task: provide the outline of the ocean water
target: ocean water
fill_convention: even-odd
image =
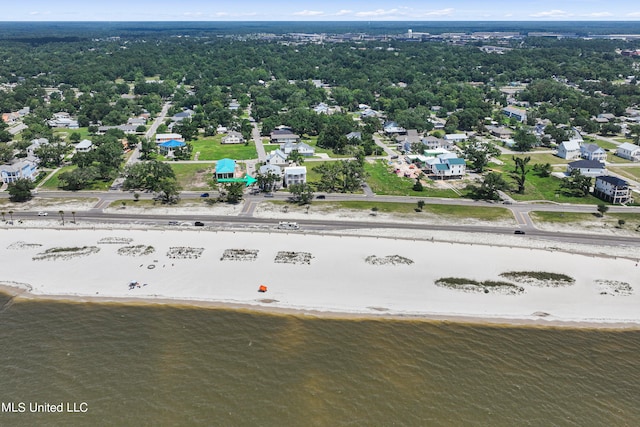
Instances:
[[[425,321],[324,319],[205,308],[11,300],[0,295],[0,403],[25,404],[25,413],[0,412],[0,426],[57,425],[61,426],[110,425],[331,426],[631,426],[640,425],[640,331],[487,326]],[[31,403],[65,404],[64,413],[31,413],[28,407]],[[87,412],[67,412],[67,404],[80,408]]]

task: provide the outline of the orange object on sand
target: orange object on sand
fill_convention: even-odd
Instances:
[[[263,285],[260,285],[259,290],[259,292],[265,292],[267,291],[267,287]]]

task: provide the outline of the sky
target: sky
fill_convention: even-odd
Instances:
[[[302,0],[292,1],[270,0],[136,0],[25,0],[11,2],[11,6],[2,8],[0,21],[589,21],[640,21],[640,1],[634,0],[509,0],[360,0]]]

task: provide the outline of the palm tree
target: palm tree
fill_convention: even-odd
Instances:
[[[71,213],[73,217],[73,222],[75,225],[76,221],[75,216],[76,212],[74,211],[71,212]]]
[[[5,221],[5,217],[6,213],[3,211],[1,212],[0,213],[2,216],[2,220]]]
[[[9,213],[11,220],[12,221],[13,221],[13,217],[12,214],[13,216],[13,211],[11,210],[7,213]]]
[[[64,211],[61,210],[58,212],[61,217],[63,227],[64,225]]]

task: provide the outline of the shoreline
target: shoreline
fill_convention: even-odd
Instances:
[[[91,303],[107,305],[111,304],[127,306],[161,306],[179,308],[189,307],[206,309],[235,311],[253,314],[264,314],[278,316],[290,316],[306,319],[320,319],[366,321],[397,321],[439,323],[451,323],[480,326],[543,328],[614,330],[640,330],[640,321],[618,322],[601,322],[590,320],[564,320],[550,319],[540,316],[536,319],[488,317],[478,317],[465,315],[421,313],[423,314],[374,312],[369,313],[359,312],[348,312],[324,311],[311,309],[276,307],[267,305],[235,303],[211,300],[183,299],[98,296],[33,294],[28,290],[15,286],[0,283],[0,292],[11,296],[14,301],[31,301],[54,302],[73,304]]]
[[[640,301],[640,287],[637,281],[637,260],[626,246],[609,253],[609,248],[535,240],[514,239],[509,236],[470,235],[466,233],[423,232],[412,235],[385,235],[390,230],[366,230],[366,234],[346,230],[336,233],[291,233],[261,230],[239,231],[176,229],[35,229],[5,230],[7,247],[0,247],[0,254],[9,266],[0,275],[0,287],[17,301],[26,300],[179,306],[224,309],[304,317],[361,320],[439,321],[461,323],[545,327],[616,329],[640,329],[640,315],[635,308]],[[496,291],[472,292],[436,286],[434,282],[443,277],[465,277],[476,280],[501,280],[501,273],[515,270],[566,273],[576,277],[575,285],[558,287],[522,285],[523,292],[513,295]],[[66,246],[92,249],[80,256],[41,257],[49,251],[58,252]],[[129,245],[153,247],[155,252],[139,256],[123,255],[120,250],[134,247]],[[630,282],[628,292],[607,289],[609,282]],[[396,256],[408,262],[378,264],[367,261],[372,257],[384,260]],[[257,293],[258,283],[270,287],[266,294]],[[295,255],[293,260],[277,260],[284,254]],[[224,259],[228,251],[240,251],[231,259]],[[131,281],[139,286],[128,287]]]

